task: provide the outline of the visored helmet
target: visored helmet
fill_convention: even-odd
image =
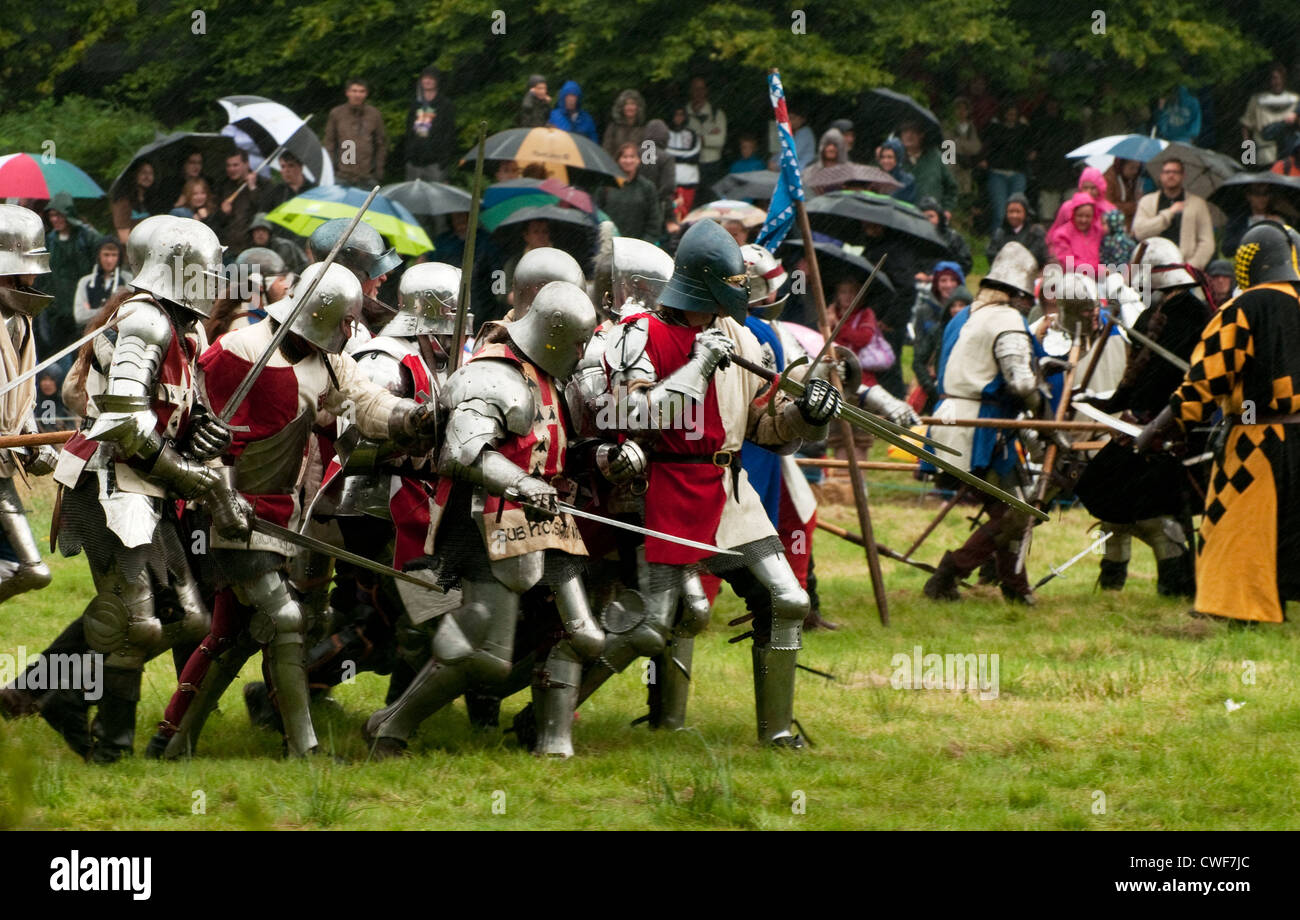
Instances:
[[[1013,241],[1005,244],[998,252],[987,274],[980,285],[990,285],[1014,293],[1032,297],[1034,293],[1035,283],[1039,270],[1039,264],[1031,252],[1021,244]]]
[[[172,303],[203,317],[209,316],[215,301],[226,287],[226,279],[222,272],[222,246],[213,230],[198,220],[170,217],[149,228],[135,246],[128,239],[128,255],[140,257],[140,269],[129,286]]]
[[[773,253],[761,246],[752,243],[743,245],[741,249],[750,279],[749,307],[765,319],[774,319],[780,315],[789,294],[770,304],[765,303],[767,297],[779,290],[788,278],[788,274]]]
[[[554,247],[541,247],[523,253],[516,265],[512,280],[513,308],[516,319],[522,318],[527,312],[533,300],[544,285],[554,281],[564,281],[581,287],[585,286],[586,280],[578,262],[568,253]]]
[[[660,298],[661,305],[680,310],[728,315],[738,322],[744,322],[748,306],[750,287],[744,259],[734,238],[719,224],[712,220],[701,220],[690,227],[683,236],[677,249],[673,275]]]
[[[1243,290],[1265,283],[1284,281],[1300,281],[1300,265],[1297,261],[1297,250],[1300,245],[1300,238],[1294,229],[1277,221],[1265,220],[1257,223],[1243,234],[1235,254],[1234,267],[1236,284]]]
[[[454,335],[462,273],[460,268],[444,263],[432,262],[418,264],[406,270],[400,281],[398,300],[399,308],[397,315],[381,330],[380,335],[407,338],[425,334]],[[473,315],[466,315],[466,329],[472,331]]]
[[[356,227],[346,241],[334,261],[372,280],[381,277],[401,265],[402,259],[392,248],[387,246],[380,233],[368,224],[361,222]],[[324,222],[309,236],[308,245],[313,260],[324,261],[352,221],[346,218],[339,218]]]
[[[337,264],[331,264],[313,291],[307,305],[289,327],[292,331],[327,353],[336,354],[341,352],[347,340],[347,335],[344,329],[344,320],[358,316],[363,302],[362,286],[351,270]],[[315,278],[321,274],[323,263],[314,263],[306,268],[296,284],[294,294],[267,306],[266,313],[281,324],[288,321],[300,297],[306,294]]]
[[[571,374],[593,333],[597,323],[596,309],[582,287],[563,281],[554,281],[547,284],[537,293],[527,314],[507,324],[507,330],[516,347],[535,364],[557,380]]]
[[[612,301],[616,315],[626,309],[649,309],[659,302],[659,298],[672,275],[674,267],[673,259],[660,247],[638,238],[617,237],[612,240]]]
[[[14,205],[0,204],[0,275],[11,276],[45,274],[50,272],[49,253],[45,246],[45,233],[42,218],[28,209]],[[26,286],[0,288],[0,306],[11,311],[34,317],[52,303],[53,297]]]

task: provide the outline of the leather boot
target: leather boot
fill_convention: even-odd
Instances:
[[[1015,569],[1018,551],[1008,548],[997,550],[995,558],[997,575],[1004,599],[1010,602],[1033,606],[1036,602],[1029,583],[1027,567],[1017,573]]]
[[[1100,562],[1098,585],[1101,590],[1118,591],[1123,589],[1127,580],[1128,560],[1111,560],[1103,558]]]
[[[938,566],[935,573],[928,579],[923,589],[925,595],[930,599],[952,601],[958,600],[960,596],[958,585],[961,576],[954,562],[952,553],[945,553]]]
[[[39,714],[65,741],[76,754],[84,759],[89,760],[93,744],[89,728],[89,707],[81,693],[69,690],[59,690],[46,693],[40,700]]]
[[[93,745],[90,758],[93,763],[108,764],[132,755],[137,706],[139,698],[142,672],[134,669],[106,668],[104,674],[104,693],[98,704],[98,712],[91,726]]]
[[[1195,580],[1193,559],[1191,552],[1185,552],[1180,555],[1169,559],[1157,560],[1157,590],[1159,595],[1191,598],[1195,596]]]

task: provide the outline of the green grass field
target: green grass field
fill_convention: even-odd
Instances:
[[[690,731],[667,735],[628,725],[645,707],[639,667],[630,668],[584,707],[575,732],[579,755],[568,762],[540,761],[518,750],[508,736],[472,732],[459,702],[427,722],[404,760],[369,765],[358,727],[382,699],[386,679],[364,674],[315,709],[318,733],[338,759],[281,761],[279,737],[248,727],[238,683],[207,728],[198,758],[164,765],[139,758],[105,768],[83,764],[39,718],[0,723],[0,827],[157,829],[290,828],[440,829],[449,828],[956,828],[1055,829],[1292,828],[1300,826],[1300,672],[1300,633],[1294,625],[1245,630],[1186,617],[1186,604],[1156,597],[1151,553],[1137,545],[1128,588],[1121,594],[1095,592],[1096,560],[1089,557],[1041,591],[1036,609],[1007,606],[994,589],[980,588],[947,606],[923,598],[924,573],[884,560],[893,626],[878,624],[861,549],[819,532],[815,542],[825,615],[845,628],[807,636],[801,661],[838,677],[834,683],[801,671],[796,712],[816,747],[792,755],[755,746],[748,643],[727,644],[740,604],[725,592],[697,648]],[[83,559],[55,560],[56,582],[45,591],[6,603],[0,614],[0,652],[39,651],[82,607],[92,592]],[[1000,686],[997,698],[983,701],[975,691],[893,689],[891,659],[920,645],[925,653],[998,655]],[[873,497],[878,540],[904,549],[933,514],[937,503],[887,483],[915,483],[895,474],[880,474]],[[1036,531],[1032,578],[1086,546],[1089,518],[1075,510]],[[169,657],[149,665],[139,712],[137,749],[143,748],[175,684]],[[967,532],[959,508],[917,555],[932,563]],[[36,532],[48,531],[48,493],[43,485],[32,500]],[[857,530],[852,508],[823,508],[824,518]],[[502,709],[506,721],[526,700],[517,696]],[[258,679],[256,658],[243,677]],[[1246,704],[1229,713],[1225,700]]]

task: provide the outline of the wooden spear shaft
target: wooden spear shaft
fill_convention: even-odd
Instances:
[[[0,449],[64,443],[76,434],[76,430],[63,430],[59,431],[45,432],[6,436],[0,436]]]
[[[882,471],[907,472],[914,472],[920,470],[920,465],[916,463],[895,462],[887,461],[859,461],[857,465],[859,469]],[[849,469],[849,461],[845,460],[818,457],[812,458],[801,458],[795,458],[795,463],[800,466],[816,467],[831,469]]]
[[[888,602],[883,581],[883,575],[869,512],[867,490],[857,458],[853,428],[841,417],[837,420],[847,451],[848,468],[874,596],[882,626],[889,626]],[[809,278],[809,283],[818,312],[818,323],[821,334],[829,340],[832,331],[822,285],[816,250],[807,213],[803,201],[794,201],[796,216],[802,237]],[[844,386],[832,368],[832,383],[842,390]],[[856,394],[845,394],[846,398],[853,398]]]

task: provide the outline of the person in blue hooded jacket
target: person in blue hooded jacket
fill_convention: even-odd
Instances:
[[[1194,144],[1201,132],[1202,116],[1200,102],[1185,86],[1179,85],[1171,96],[1167,95],[1158,100],[1152,120],[1152,124],[1157,137],[1170,141]]]
[[[556,106],[550,114],[549,123],[564,130],[583,135],[596,144],[600,144],[595,122],[591,115],[581,108],[582,92],[578,83],[572,79],[564,83],[559,92]]]

